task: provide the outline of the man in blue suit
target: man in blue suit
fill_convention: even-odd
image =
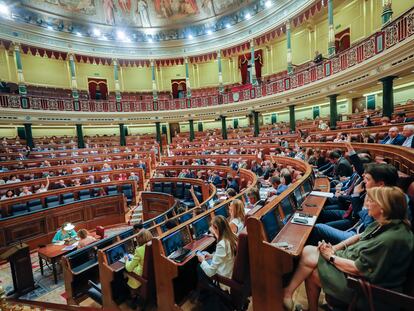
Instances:
[[[397,127],[391,127],[388,132],[388,135],[381,141],[379,142],[382,144],[401,145],[404,143],[405,139],[405,138],[403,135],[399,134],[399,131]]]

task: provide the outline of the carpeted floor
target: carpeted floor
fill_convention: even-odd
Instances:
[[[44,266],[44,276],[41,275],[38,257],[38,253],[36,251],[31,253],[31,260],[33,273],[36,289],[20,297],[22,299],[32,300],[57,303],[66,304],[66,296],[64,284],[60,266],[58,266],[58,283],[54,284],[52,271],[51,267]],[[7,263],[0,266],[0,284],[5,289],[6,293],[13,291],[13,283],[10,269],[10,265]],[[109,236],[114,235],[132,227],[126,226],[119,226],[121,227],[111,228],[106,230],[104,235]]]

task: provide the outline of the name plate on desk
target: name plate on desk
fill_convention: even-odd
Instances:
[[[305,216],[300,213],[295,213],[291,220],[292,223],[301,225],[312,226],[315,224],[317,217],[318,216],[306,215]]]

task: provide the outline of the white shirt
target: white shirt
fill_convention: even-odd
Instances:
[[[230,223],[234,224],[237,228],[237,232],[236,233],[237,235],[242,231],[244,227],[244,223],[238,218],[233,218],[235,219],[232,219]]]
[[[233,270],[235,257],[231,252],[230,243],[222,239],[218,242],[216,246],[216,251],[214,252],[210,265],[206,259],[201,263],[201,267],[207,276],[211,277],[217,274],[229,278],[231,278]]]
[[[407,138],[406,139],[403,144],[402,146],[409,147],[411,147],[413,138],[414,138],[414,134],[412,135]]]

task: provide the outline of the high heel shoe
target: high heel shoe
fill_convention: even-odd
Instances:
[[[294,305],[293,300],[292,298],[283,298],[283,305],[285,309],[290,311],[293,310]]]

